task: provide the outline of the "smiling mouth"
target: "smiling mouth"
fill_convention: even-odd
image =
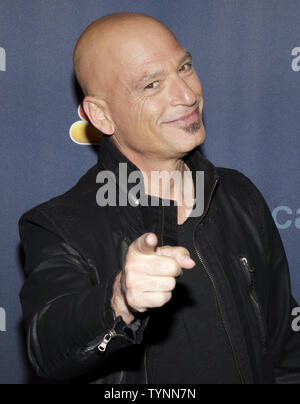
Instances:
[[[200,117],[200,115],[199,106],[198,108],[193,111],[193,112],[178,119],[171,121],[165,123],[165,124],[173,126],[188,126],[198,121]]]

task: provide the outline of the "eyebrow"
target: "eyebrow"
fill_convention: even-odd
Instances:
[[[144,83],[149,82],[158,78],[164,75],[165,74],[165,70],[160,70],[151,74],[147,73],[146,73],[141,77],[139,78],[135,84],[135,89]],[[192,60],[192,53],[187,51],[183,57],[180,60],[178,64],[179,65],[181,65],[184,61],[188,60]]]
[[[192,60],[192,56],[191,52],[187,51],[183,57],[179,62],[179,66],[180,65],[185,61],[189,59]]]

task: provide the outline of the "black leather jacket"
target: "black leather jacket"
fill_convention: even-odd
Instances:
[[[50,379],[68,381],[84,377],[90,382],[122,384],[126,375],[126,353],[133,344],[143,345],[143,333],[150,325],[151,312],[140,316],[128,327],[120,317],[116,318],[111,305],[112,290],[115,277],[123,267],[128,247],[135,239],[147,232],[155,232],[163,245],[165,207],[121,206],[100,208],[96,202],[96,194],[99,187],[95,180],[100,170],[111,170],[118,176],[119,162],[128,163],[128,173],[138,169],[120,153],[110,140],[105,139],[100,147],[98,163],[68,192],[45,203],[24,214],[20,220],[20,233],[26,257],[26,282],[20,294],[27,334],[27,345],[30,361],[39,376]],[[281,383],[300,384],[300,335],[292,331],[291,310],[298,305],[291,296],[289,269],[282,242],[269,210],[261,194],[248,178],[238,171],[215,167],[196,150],[186,158],[199,170],[205,172],[205,210],[194,231],[194,248],[214,287],[217,302],[241,382],[245,384]],[[147,383],[147,361],[142,361],[141,370]]]

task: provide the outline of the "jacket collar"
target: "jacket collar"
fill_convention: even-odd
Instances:
[[[98,168],[102,171],[104,170],[113,172],[117,180],[119,179],[119,163],[127,163],[127,172],[128,176],[135,171],[140,171],[138,167],[137,167],[119,150],[108,136],[104,136],[99,148],[98,159]],[[216,184],[219,180],[218,171],[216,167],[201,154],[200,148],[196,148],[185,157],[185,161],[193,173],[195,179],[195,171],[204,171],[205,203],[204,202],[205,213],[208,209]],[[136,185],[134,184],[128,184],[127,187],[128,191]]]

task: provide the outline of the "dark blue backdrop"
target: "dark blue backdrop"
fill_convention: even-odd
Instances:
[[[69,138],[69,130],[74,121],[78,121],[77,107],[81,97],[74,83],[72,67],[72,51],[77,38],[86,26],[98,17],[111,12],[132,11],[148,13],[160,19],[174,31],[182,42],[194,55],[195,65],[204,86],[206,103],[205,118],[208,136],[203,152],[214,164],[238,169],[250,177],[262,191],[279,226],[290,264],[294,294],[300,300],[299,244],[300,224],[299,179],[300,77],[300,0],[98,0],[0,0],[0,100],[1,134],[0,155],[1,229],[0,234],[1,256],[0,287],[0,383],[30,383],[33,379],[25,359],[21,323],[21,312],[18,296],[23,281],[22,268],[22,256],[19,249],[17,223],[19,216],[33,206],[67,190],[97,160],[93,147],[77,145]]]

